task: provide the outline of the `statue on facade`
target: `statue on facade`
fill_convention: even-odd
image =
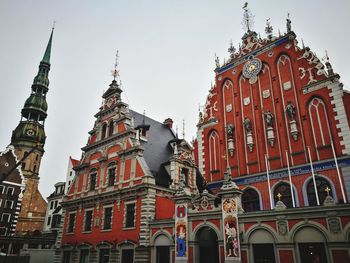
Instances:
[[[264,113],[266,120],[267,127],[273,127],[274,116],[273,115],[268,109],[266,113]]]
[[[287,21],[286,24],[288,34],[290,31],[291,33],[291,24],[290,15],[289,12],[286,20]]]
[[[289,117],[290,121],[294,121],[295,119],[295,107],[290,100],[289,102],[288,100],[288,103],[286,107],[286,111]]]
[[[249,118],[245,117],[244,121],[243,123],[247,133],[251,133],[252,129],[251,127],[251,123]]]
[[[233,137],[234,132],[234,128],[235,129],[233,124],[229,123],[227,127],[227,134],[229,138]]]

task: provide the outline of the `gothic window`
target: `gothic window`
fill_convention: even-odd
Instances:
[[[94,171],[90,174],[89,183],[89,191],[91,191],[95,190],[96,184],[97,175],[96,171]]]
[[[292,208],[293,206],[293,204],[291,194],[291,189],[289,184],[284,182],[280,182],[275,188],[273,192],[273,194],[275,205],[280,199],[288,208]]]
[[[322,205],[327,195],[326,189],[332,189],[331,184],[325,179],[321,177],[317,177],[315,178],[317,190],[320,205]],[[314,184],[312,178],[308,183],[306,189],[309,206],[317,206],[317,202],[315,192]],[[333,198],[333,194],[331,190],[329,193]]]
[[[260,201],[258,192],[256,190],[249,188],[245,190],[244,191],[242,195],[242,205],[245,212],[249,212],[258,211],[261,209],[260,206]]]
[[[101,140],[105,139],[106,135],[107,128],[107,124],[103,124],[102,129],[101,136]]]
[[[103,229],[106,230],[111,229],[112,227],[112,211],[113,207],[106,207],[105,209],[104,207],[104,212],[103,225]]]
[[[309,111],[310,123],[312,131],[313,139],[314,139],[316,148],[319,148],[325,146],[329,146],[331,142],[331,137],[330,130],[327,113],[325,105],[322,99],[315,97],[310,101],[309,106]]]
[[[115,182],[116,176],[116,163],[114,162],[107,165],[109,166],[108,169],[108,180],[107,185],[109,186],[113,186]]]
[[[113,121],[112,120],[109,124],[108,132],[108,136],[109,136],[113,135],[113,131],[114,127]]]
[[[84,231],[87,232],[91,231],[92,229],[92,220],[93,210],[87,210],[85,213]]]
[[[214,171],[219,170],[220,156],[220,143],[218,134],[216,131],[212,131],[209,136],[209,155],[210,171]]]
[[[69,219],[67,233],[73,233],[75,224],[75,220],[76,214],[74,213],[70,213],[69,215]]]
[[[130,228],[135,227],[135,203],[131,203],[126,205],[126,211],[125,226],[126,228]]]
[[[110,255],[110,249],[104,248],[105,249],[100,249],[99,258],[99,263],[109,263]]]

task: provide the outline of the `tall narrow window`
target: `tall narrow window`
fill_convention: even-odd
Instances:
[[[110,165],[109,163],[108,174],[108,186],[113,186],[115,182],[116,176],[116,165],[115,163],[111,163]]]
[[[49,216],[47,221],[47,225],[50,226],[51,222],[51,216]]]
[[[5,187],[2,185],[0,185],[0,195],[4,193],[4,191]]]
[[[111,229],[112,227],[112,207],[108,207],[104,209],[104,213],[103,228],[104,230]]]
[[[216,131],[212,131],[209,136],[209,159],[210,171],[215,171],[219,170],[220,156],[220,146],[219,137]]]
[[[113,121],[112,120],[109,124],[108,131],[108,136],[109,136],[113,135],[113,131],[114,127]]]
[[[107,128],[107,124],[103,124],[101,134],[101,140],[105,139],[106,135]]]
[[[87,232],[91,231],[92,229],[92,220],[93,210],[89,210],[85,212],[85,218],[84,231]]]
[[[63,254],[63,258],[62,263],[70,263],[71,261],[71,251],[64,251]]]
[[[69,219],[67,233],[73,233],[75,224],[75,220],[76,214],[74,213],[70,213],[69,215]]]
[[[249,188],[245,190],[244,191],[242,195],[242,205],[245,212],[249,212],[258,211],[260,210],[260,202],[258,193],[256,190]]]
[[[325,179],[321,177],[317,177],[315,178],[317,191],[319,199],[320,205],[322,205],[327,195],[326,189],[332,189],[331,186],[331,184]],[[313,180],[312,181],[311,179],[307,185],[307,195],[309,206],[317,206],[317,202]],[[333,195],[332,191],[329,191],[329,195],[333,197]]]
[[[94,172],[90,174],[89,189],[91,191],[95,190],[96,184],[97,174],[98,173]]]
[[[126,228],[130,228],[135,227],[135,203],[131,203],[126,205],[126,217],[125,226]]]
[[[7,195],[13,195],[14,193],[14,188],[12,187],[8,187],[7,189],[7,193],[6,191]]]
[[[184,180],[186,186],[189,186],[189,169],[187,168],[182,168],[181,173],[182,177],[183,176],[182,180]]]

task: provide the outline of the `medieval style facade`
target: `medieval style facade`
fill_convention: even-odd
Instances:
[[[74,167],[76,175],[63,202],[62,228],[59,232],[55,262],[122,262],[193,263],[254,262],[349,262],[350,208],[347,203],[350,196],[350,163],[349,94],[343,91],[339,78],[328,60],[323,64],[309,47],[299,46],[288,17],[286,33],[275,36],[269,22],[266,27],[266,38],[262,38],[251,29],[249,11],[245,5],[244,18],[247,29],[237,50],[232,44],[229,48],[230,58],[222,64],[216,59],[215,84],[211,87],[204,108],[199,117],[197,137],[192,147],[173,133],[171,118],[161,123],[131,110],[120,98],[121,88],[115,78],[103,96],[104,103],[95,116],[96,120],[78,165]]]

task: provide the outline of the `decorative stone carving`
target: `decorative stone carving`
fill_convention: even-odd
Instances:
[[[332,217],[334,218],[329,218],[328,221],[329,228],[332,233],[336,234],[340,232],[341,230],[341,228],[340,223],[338,218]]]
[[[296,113],[295,112],[295,107],[292,103],[291,101],[288,101],[287,105],[285,110],[290,120],[290,133],[292,137],[295,141],[298,139],[298,131],[296,122],[295,117]]]
[[[247,145],[250,152],[252,152],[254,147],[254,142],[253,138],[251,125],[250,120],[249,118],[245,117],[243,124],[245,128],[246,132]]]
[[[234,130],[235,128],[233,124],[229,123],[227,126],[227,144],[228,150],[230,154],[231,158],[233,156],[234,150],[235,149],[234,146]]]
[[[287,234],[288,232],[288,226],[287,221],[281,220],[277,222],[278,233],[283,236]]]

